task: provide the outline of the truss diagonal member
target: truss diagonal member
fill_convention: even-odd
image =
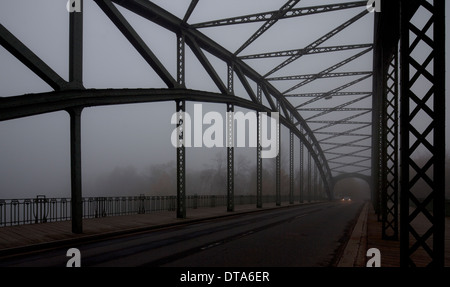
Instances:
[[[307,121],[332,112],[337,111],[342,111],[344,107],[348,106],[370,97],[373,95],[371,94],[364,96],[348,102],[332,108],[330,108],[322,112],[310,117],[306,119]],[[352,110],[356,110],[358,109],[354,109]],[[362,110],[364,109],[360,109],[358,110]],[[370,110],[372,109],[367,109]],[[367,110],[366,108],[365,110]]]
[[[183,19],[183,23],[186,23],[193,12],[195,8],[199,1],[200,0],[192,0]]]
[[[277,106],[279,106],[279,102],[277,99],[277,104],[274,102],[272,98],[265,85],[261,85],[261,88],[267,100],[273,111],[280,112],[280,108]]]
[[[356,44],[352,45],[340,45],[336,46],[318,47],[307,49],[298,49],[279,51],[263,53],[248,55],[238,57],[243,60],[256,59],[266,58],[281,57],[288,57],[296,55],[297,53],[301,53],[307,55],[325,53],[335,52],[356,49],[361,49],[366,48],[373,47],[373,44]]]
[[[204,53],[199,46],[194,38],[188,35],[187,34],[186,40],[191,49],[205,69],[220,91],[220,92],[224,94],[228,94],[229,93],[228,88],[223,82],[209,61]]]
[[[259,103],[259,102],[256,95],[253,90],[250,86],[247,79],[240,69],[239,67],[235,67],[235,72],[247,93],[254,103]]]
[[[302,0],[290,0],[280,8],[277,12],[273,13],[269,20],[267,20],[249,39],[233,54],[237,55],[241,52],[252,43],[259,37],[264,33],[271,27],[283,16],[299,2]]]
[[[56,91],[63,90],[70,84],[61,77],[42,60],[18,39],[11,33],[0,23],[0,44],[15,57],[20,61],[44,81],[51,87]]]
[[[299,52],[290,57],[282,63],[263,76],[266,78],[279,70],[293,62],[301,57],[306,54],[305,50],[306,51],[313,49],[317,47],[337,34],[364,16],[369,13],[365,8],[364,11],[347,21],[331,31],[307,46],[303,51],[304,52]]]
[[[173,88],[177,86],[177,82],[171,75],[160,61],[125,18],[120,12],[112,3],[110,0],[94,0],[103,11],[110,19],[128,40],[144,59],[154,70],[156,72],[169,88]]]
[[[221,26],[230,25],[250,23],[257,22],[267,21],[271,19],[279,11],[270,11],[268,12],[258,13],[216,20],[194,24],[190,25],[195,28],[205,28]],[[364,6],[368,3],[365,1],[357,1],[355,2],[351,2],[339,4],[334,4],[315,6],[292,9],[288,10],[283,16],[279,17],[279,19],[289,18],[321,13],[353,8]]]
[[[295,85],[289,89],[282,93],[286,94],[295,90],[319,78],[323,78],[324,77],[332,71],[333,71],[351,62],[372,50],[372,48],[369,48],[338,63],[324,70],[310,78],[300,83]],[[366,73],[366,75],[370,75],[373,73]]]
[[[332,90],[328,92],[310,100],[302,104],[297,106],[296,109],[298,109],[302,107],[310,104],[323,98],[325,98],[330,96],[340,91],[358,83],[372,76],[373,75],[367,75],[358,79],[346,84]]]

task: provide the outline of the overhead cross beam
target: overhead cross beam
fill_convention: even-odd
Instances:
[[[371,75],[367,75],[360,78],[349,83],[343,85],[319,96],[308,101],[297,106],[296,109],[297,109],[310,104],[324,98],[327,98],[338,92],[356,84],[371,77]]]
[[[368,48],[373,46],[373,44],[356,44],[352,45],[340,45],[336,46],[316,47],[289,50],[270,52],[263,53],[241,56],[238,57],[243,60],[259,59],[279,57],[286,57],[295,56],[296,54],[313,55],[313,54],[330,53],[340,51],[344,51],[348,50]]]
[[[365,10],[328,33],[318,39],[304,48],[303,52],[298,52],[296,53],[264,75],[264,78],[266,78],[279,70],[293,62],[301,57],[307,53],[304,52],[317,47],[337,34],[363,17],[369,12],[365,8]]]
[[[273,13],[269,19],[242,45],[234,54],[237,55],[240,53],[271,27],[282,17],[289,11],[299,2],[302,0],[290,0],[280,8],[277,12]]]
[[[356,2],[350,2],[346,3],[325,5],[306,7],[288,10],[282,16],[277,16],[280,11],[271,11],[262,13],[258,13],[247,15],[216,20],[193,24],[191,26],[194,28],[207,28],[220,26],[250,23],[266,21],[273,19],[276,15],[278,19],[282,19],[303,16],[346,9],[355,8],[359,7],[366,6],[367,2],[365,1],[358,1]]]
[[[319,113],[306,119],[308,121],[314,118],[316,118],[329,113],[336,111],[341,111],[345,110],[343,108],[363,100],[372,96],[372,94],[370,94],[356,99],[337,106],[335,107],[325,109],[322,113]],[[350,111],[371,111],[371,108],[351,108]]]
[[[287,94],[311,82],[317,79],[326,77],[330,72],[335,70],[351,62],[372,50],[372,47],[361,52],[342,61],[320,72],[300,83],[295,85],[287,90],[283,92],[283,94]],[[368,72],[370,73],[365,73],[365,75],[371,75],[372,73]]]
[[[315,98],[323,96],[325,94],[330,93],[328,92],[321,92],[317,93],[311,93],[293,94],[285,95],[286,98],[290,97],[307,98]],[[334,97],[339,97],[348,96],[359,95],[370,94],[373,92],[371,91],[367,91],[363,92],[337,92],[330,94],[329,95],[329,96]]]
[[[367,75],[372,74],[372,71],[363,71],[359,72],[346,72],[326,73],[310,74],[298,75],[284,76],[269,78],[267,78],[267,80],[271,81],[275,81],[296,80],[306,80],[322,78],[328,78],[345,77],[352,76]]]

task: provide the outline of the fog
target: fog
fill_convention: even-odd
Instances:
[[[175,126],[169,122],[175,110],[175,102],[169,102],[84,108],[82,114],[82,172],[83,196],[163,195],[176,193],[176,150],[169,139]],[[64,111],[0,122],[0,198],[23,198],[41,195],[56,197],[70,197],[70,174],[69,115]],[[164,83],[135,50],[93,1],[84,0],[84,15],[83,85],[87,88],[165,88]],[[65,0],[1,0],[0,5],[0,23],[13,33],[63,78],[68,79],[68,16]],[[304,47],[332,29],[360,12],[361,8],[334,12],[333,17],[322,14],[280,21],[243,51],[242,55]],[[226,148],[186,148],[187,194],[226,194]],[[53,91],[48,85],[0,46],[0,97]],[[172,75],[176,75],[176,37],[159,26],[118,7],[124,15]],[[208,1],[199,2],[190,19],[190,23],[279,9],[287,1],[283,0],[249,1]],[[235,194],[255,193],[256,188],[256,148],[236,148],[235,153]],[[276,76],[318,73],[336,63],[354,55],[354,50],[335,54],[326,54],[316,57],[303,57],[295,64],[271,75]],[[202,29],[201,31],[226,48],[235,51],[260,27],[261,23]],[[368,43],[372,41],[373,15],[369,14],[334,38],[326,42],[324,47],[345,43]],[[217,88],[191,50],[186,47],[186,84],[188,88],[216,92]],[[282,194],[287,194],[289,187],[289,131],[283,126],[281,133]],[[316,80],[295,93],[326,92],[343,84],[340,80]],[[275,160],[264,158],[264,192],[273,194],[275,183]],[[340,71],[370,71],[372,67],[372,51],[343,67]],[[181,18],[191,2],[187,0],[168,1],[152,1]],[[249,60],[248,64],[263,75],[285,59],[273,58],[263,61]],[[299,191],[300,141],[295,137],[294,146],[295,193]],[[227,70],[225,64],[205,52],[221,78],[226,84]],[[334,107],[341,101],[348,101],[350,97],[312,103],[311,108]],[[203,103],[204,112],[217,111],[225,116],[226,105]],[[346,91],[371,91],[370,78],[352,87]],[[281,91],[288,89],[299,81],[273,81],[273,85]],[[296,6],[303,7],[332,3],[332,1],[303,0]],[[350,112],[339,115],[328,114],[314,120],[334,120],[354,115]],[[235,76],[235,94],[245,98],[249,97]],[[371,107],[371,98],[359,102],[362,107]],[[305,100],[292,98],[292,105],[301,105]],[[304,118],[314,115],[309,111],[300,111]],[[371,121],[370,113],[356,119]],[[193,111],[193,102],[187,102],[187,111]],[[320,128],[321,124],[310,123],[312,129]],[[369,127],[359,132],[371,134]],[[334,126],[321,131],[336,131]],[[360,144],[370,144],[369,138]],[[447,143],[450,132],[447,124]],[[358,78],[348,77],[345,82]],[[235,108],[244,112],[248,110]],[[369,151],[362,154],[370,155]]]

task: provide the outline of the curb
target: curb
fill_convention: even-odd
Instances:
[[[363,207],[361,211],[357,222],[355,225],[349,240],[339,261],[336,267],[363,267],[365,264],[365,256],[367,241],[367,222],[369,206],[369,202],[366,202]]]

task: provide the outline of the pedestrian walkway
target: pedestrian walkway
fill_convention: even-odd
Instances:
[[[234,212],[227,212],[224,206],[207,208],[187,209],[187,219],[177,219],[173,211],[164,211],[141,214],[87,219],[83,219],[83,234],[72,234],[70,221],[63,221],[40,224],[31,224],[16,226],[4,227],[0,228],[0,256],[26,251],[36,250],[63,244],[75,244],[87,239],[103,238],[108,236],[125,234],[132,231],[142,231],[198,222],[202,220],[231,216],[243,213],[256,212],[276,208],[284,208],[299,205],[298,203],[292,205],[284,201],[279,207],[272,203],[264,204],[263,208],[256,209],[254,204],[237,205]],[[349,239],[335,266],[340,267],[365,267],[367,260],[366,251],[371,248],[379,248],[381,255],[381,267],[400,267],[400,250],[399,241],[381,240],[381,222],[379,222],[371,204],[367,202],[363,207],[354,226]],[[446,217],[446,233],[445,266],[450,268],[450,218]]]
[[[371,248],[376,248],[380,251],[381,257],[381,267],[400,267],[400,241],[382,240],[382,223],[380,222],[371,204],[367,203],[363,209],[350,237],[345,250],[337,266],[340,267],[366,267],[368,257],[366,255],[367,250]],[[445,242],[445,267],[450,267],[450,217],[446,217]],[[420,250],[423,252],[416,252],[413,259],[418,267],[424,267],[429,262],[429,258],[425,250]],[[415,229],[421,232],[425,232],[424,228],[428,227],[425,217],[419,217],[416,221]]]

